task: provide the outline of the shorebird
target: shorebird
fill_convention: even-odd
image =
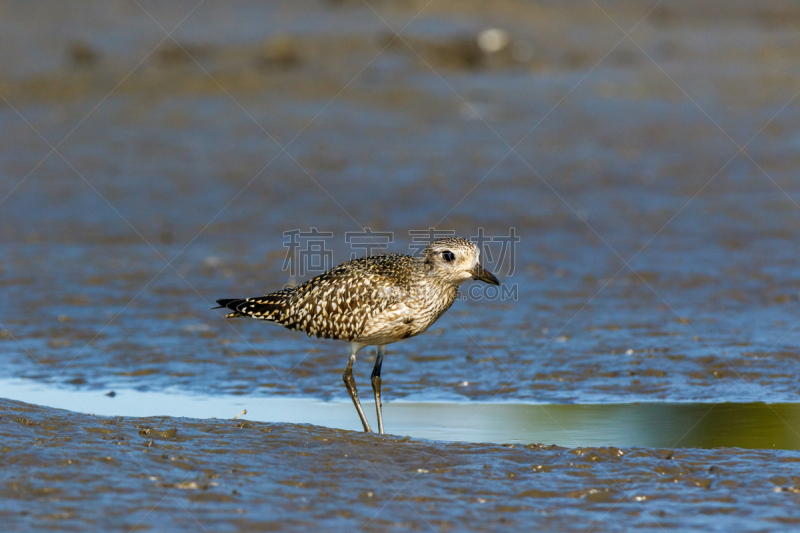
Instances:
[[[300,330],[311,336],[349,341],[349,358],[343,374],[343,380],[366,432],[372,431],[359,400],[352,368],[358,352],[368,346],[376,346],[377,355],[371,378],[376,407],[379,433],[384,433],[381,405],[381,368],[387,345],[425,332],[455,302],[459,285],[470,278],[495,285],[501,284],[494,275],[483,268],[479,262],[480,250],[473,242],[459,237],[449,237],[432,242],[419,257],[396,254],[379,255],[348,261],[296,287],[284,289],[262,296],[243,299],[219,299],[217,308],[227,308],[231,310],[224,318],[247,317],[274,322],[292,330]]]

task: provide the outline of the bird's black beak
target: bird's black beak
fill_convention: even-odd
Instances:
[[[472,271],[473,279],[482,281],[492,285],[500,285],[499,280],[491,273],[487,271],[477,262]]]

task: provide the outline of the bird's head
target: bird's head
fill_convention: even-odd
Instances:
[[[471,279],[480,280],[493,285],[500,285],[498,279],[492,274],[484,269],[479,262],[480,250],[472,241],[459,237],[447,237],[433,242],[423,250],[423,262],[429,274],[445,282],[456,286],[465,281]]]

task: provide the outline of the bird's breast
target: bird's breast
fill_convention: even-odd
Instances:
[[[448,309],[455,299],[453,294],[442,291],[428,291],[417,294],[407,294],[405,298],[400,298],[396,303],[386,310],[372,317],[366,324],[363,332],[358,341],[370,344],[388,344],[423,333]]]

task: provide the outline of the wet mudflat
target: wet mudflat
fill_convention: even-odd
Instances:
[[[0,336],[1,380],[20,379],[71,395],[96,395],[85,406],[2,404],[2,513],[13,529],[210,529],[483,530],[530,524],[558,530],[674,529],[769,530],[798,521],[795,484],[800,322],[797,236],[800,232],[798,162],[800,12],[791,2],[535,2],[423,2],[237,2],[235,8],[209,2],[83,2],[79,11],[68,4],[5,3],[0,23]],[[470,291],[424,335],[390,347],[383,368],[383,396],[412,440],[351,434],[308,414],[303,424],[214,420],[239,413],[150,418],[106,418],[57,410],[99,412],[109,390],[158,395],[166,391],[241,399],[245,406],[298,397],[331,404],[347,399],[341,380],[346,348],[253,321],[226,321],[209,308],[216,298],[258,295],[293,281],[285,265],[284,231],[329,230],[333,264],[351,258],[346,231],[394,231],[390,251],[409,252],[410,230],[435,227],[465,236],[518,234],[514,263],[486,262],[516,296],[502,299]],[[495,405],[545,403],[564,431],[613,427],[613,410],[647,401],[653,410],[617,411],[629,428],[698,429],[705,439],[646,441],[629,434],[575,444],[562,432],[513,434],[514,414]],[[492,445],[457,443],[459,427],[429,424],[439,442],[418,440],[413,413],[401,417],[402,405],[469,406],[472,401],[499,418]],[[373,354],[363,351],[354,370],[366,397]],[[500,27],[489,48],[478,46],[479,34]],[[539,436],[563,448],[528,446]],[[729,437],[736,427],[748,427],[744,441]]]
[[[616,531],[633,527],[644,531],[683,530],[693,527],[723,531],[759,531],[782,528],[800,522],[797,468],[800,452],[716,448],[712,450],[444,443],[397,437],[384,437],[307,425],[160,417],[150,418],[104,417],[84,415],[3,400],[0,433],[2,437],[3,504],[0,510],[5,526],[15,530],[55,528],[61,530],[177,530],[251,531],[329,529],[353,531],[433,530],[442,531],[484,531],[525,528],[567,531]]]

